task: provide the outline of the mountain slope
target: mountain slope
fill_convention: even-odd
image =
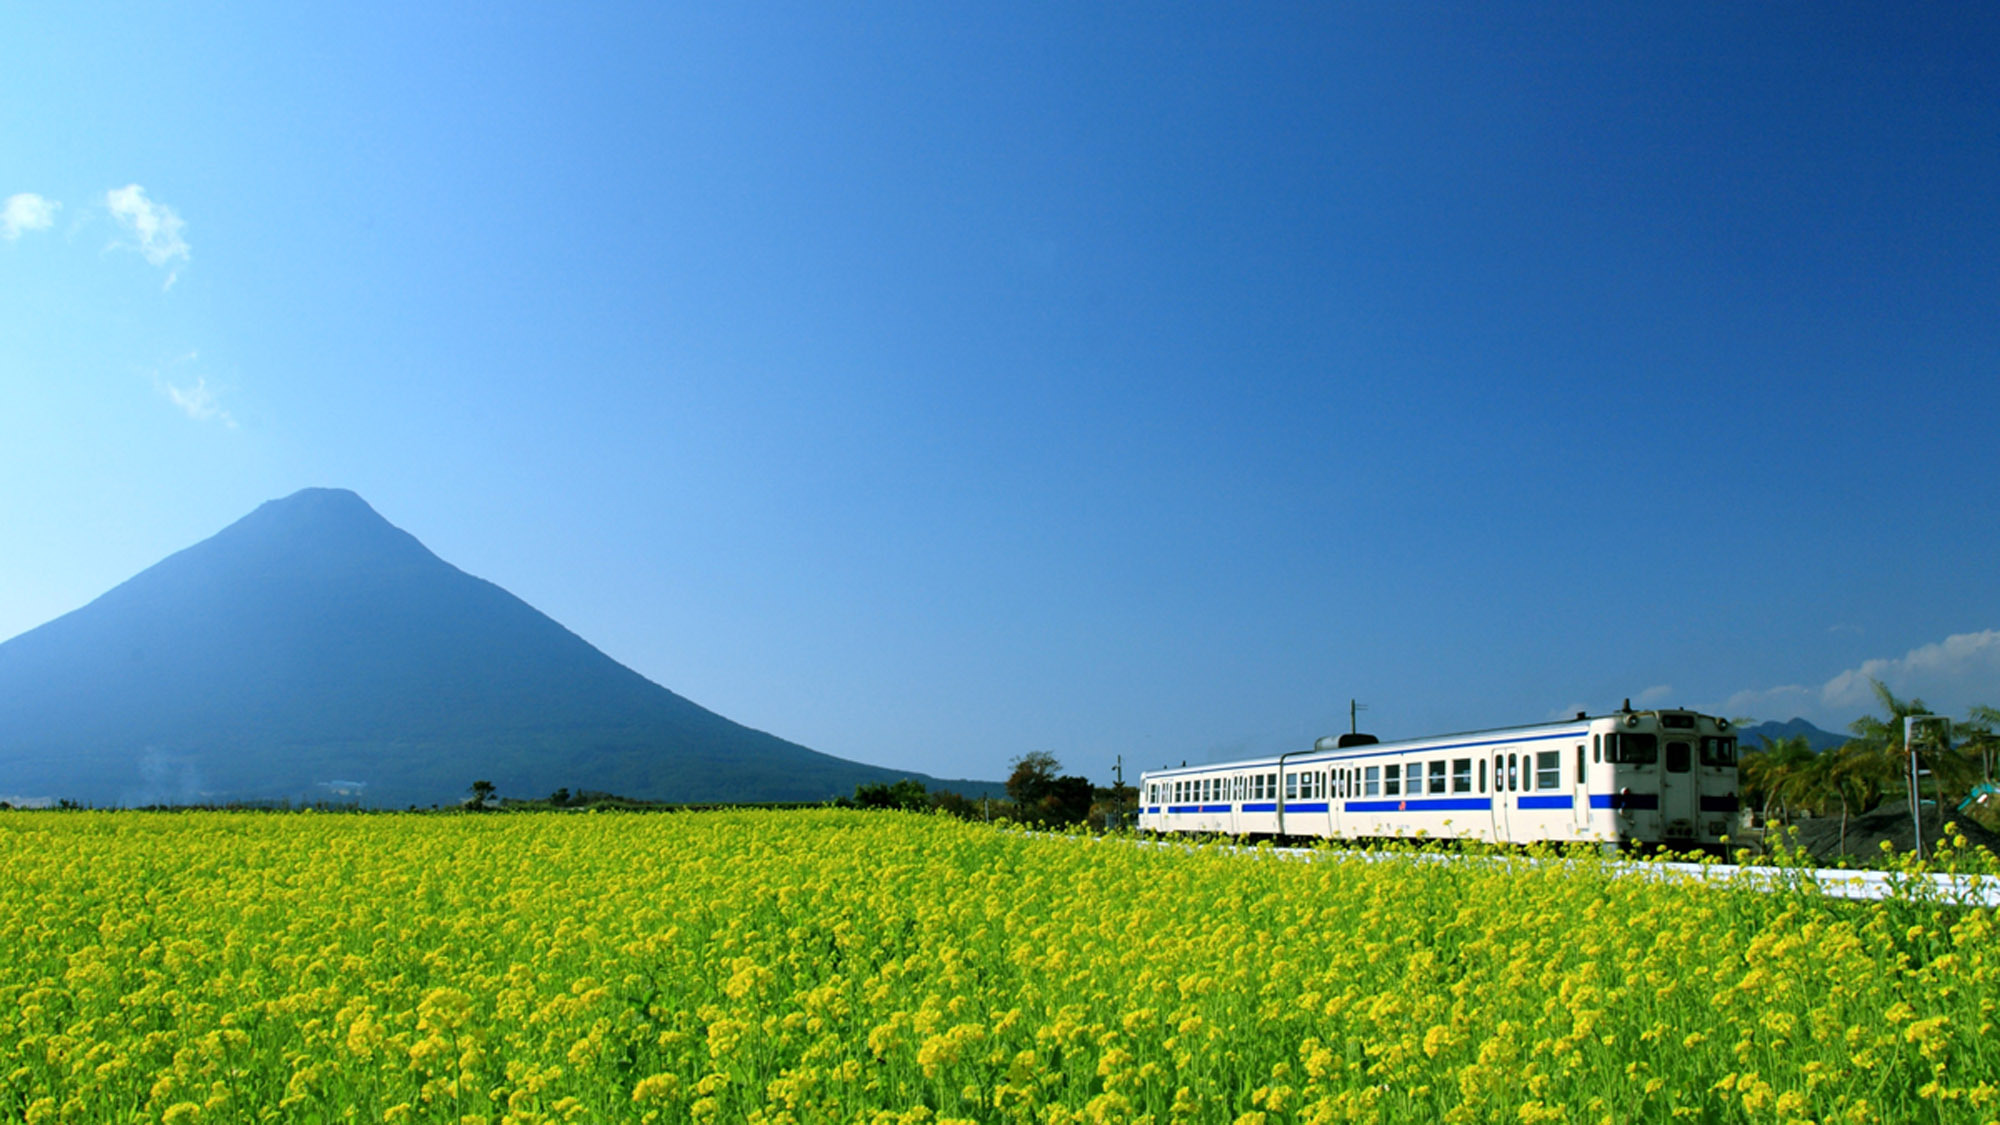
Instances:
[[[1839,748],[1847,743],[1851,736],[1825,731],[1799,716],[1784,722],[1768,721],[1741,728],[1738,732],[1739,744],[1746,749],[1758,749],[1771,742],[1786,738],[1804,736],[1810,749],[1816,752]]]
[[[718,716],[631,671],[503,589],[451,567],[347,490],[310,489],[263,506],[209,539],[176,554],[72,613],[0,645],[0,794],[61,796],[96,803],[321,797],[356,790],[372,805],[455,801],[474,777],[494,780],[503,795],[540,796],[562,786],[668,800],[814,800],[850,792],[857,783],[915,776],[827,756]]]

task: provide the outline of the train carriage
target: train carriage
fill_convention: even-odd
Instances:
[[[1502,843],[1566,842],[1720,848],[1735,819],[1738,800],[1736,738],[1727,719],[1681,710],[1633,710],[1628,704],[1616,713],[1593,717],[1581,712],[1572,720],[1384,743],[1366,735],[1328,736],[1308,749],[1261,758],[1142,773],[1140,829],[1154,832],[1283,837],[1472,839]]]

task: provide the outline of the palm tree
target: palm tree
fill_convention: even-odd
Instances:
[[[1905,718],[1931,714],[1921,699],[1898,699],[1884,684],[1870,680],[1885,717],[1863,716],[1849,726],[1858,737],[1853,746],[1870,759],[1867,764],[1870,774],[1881,778],[1886,789],[1890,778],[1900,779],[1901,787],[1909,788],[1909,759],[1904,744]],[[1993,708],[1973,708],[1973,738],[1960,750],[1924,738],[1915,747],[1919,766],[1927,768],[1933,779],[1940,820],[1947,801],[1960,798],[1969,793],[1980,771],[1974,760],[1982,764],[1991,741],[1983,724],[2000,717]],[[1911,800],[1921,806],[1921,792],[1912,795]]]
[[[1763,800],[1762,818],[1768,823],[1774,803],[1781,811],[1781,816],[1788,815],[1792,805],[1806,789],[1805,772],[1816,757],[1804,735],[1774,739],[1765,737],[1763,748],[1746,752],[1738,766],[1745,790],[1760,794]]]
[[[2000,725],[2000,709],[1988,706],[1972,706],[1964,728],[1968,737],[1962,749],[1976,756],[1981,781],[1989,785],[1994,782],[1994,772],[2000,758],[2000,739],[1996,739],[1995,727]]]
[[[1878,756],[1887,776],[1906,777],[1907,757],[1904,745],[1905,719],[1930,713],[1923,701],[1915,698],[1899,699],[1880,681],[1871,679],[1871,685],[1885,716],[1864,715],[1850,724],[1850,730],[1858,737],[1848,745],[1855,748],[1857,754]]]
[[[1861,743],[1850,742],[1839,749],[1821,753],[1803,768],[1804,796],[1819,806],[1830,800],[1839,803],[1841,814],[1837,855],[1846,855],[1845,834],[1849,819],[1854,814],[1871,808],[1880,801],[1883,783],[1894,775],[1892,770],[1884,771],[1890,761]]]

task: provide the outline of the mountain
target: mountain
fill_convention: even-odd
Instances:
[[[1851,736],[1828,732],[1799,717],[1795,717],[1785,722],[1769,721],[1737,729],[1739,745],[1746,749],[1760,749],[1767,743],[1790,737],[1805,736],[1809,747],[1816,752],[1835,749],[1847,743]]]
[[[171,556],[70,614],[0,644],[0,796],[69,798],[93,805],[350,798],[381,807],[456,802],[474,779],[492,780],[501,796],[540,797],[560,787],[677,801],[819,800],[850,793],[857,784],[911,778],[971,795],[999,790],[995,783],[946,781],[836,758],[727,720],[626,668],[504,589],[451,567],[348,490],[308,489],[261,507],[209,539]]]

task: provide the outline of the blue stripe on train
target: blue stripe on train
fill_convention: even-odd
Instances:
[[[1573,809],[1575,803],[1572,795],[1548,796],[1524,796],[1518,799],[1517,807],[1524,810],[1547,809]]]
[[[1591,807],[1600,809],[1623,808],[1646,810],[1655,810],[1659,808],[1659,796],[1654,794],[1633,793],[1622,796],[1607,794],[1591,794]]]
[[[1700,799],[1700,809],[1704,812],[1736,812],[1739,808],[1739,800],[1736,794],[1712,797],[1704,794]]]
[[[1348,801],[1343,808],[1349,812],[1448,811],[1485,811],[1491,808],[1491,798],[1454,798],[1424,799],[1401,799]]]

